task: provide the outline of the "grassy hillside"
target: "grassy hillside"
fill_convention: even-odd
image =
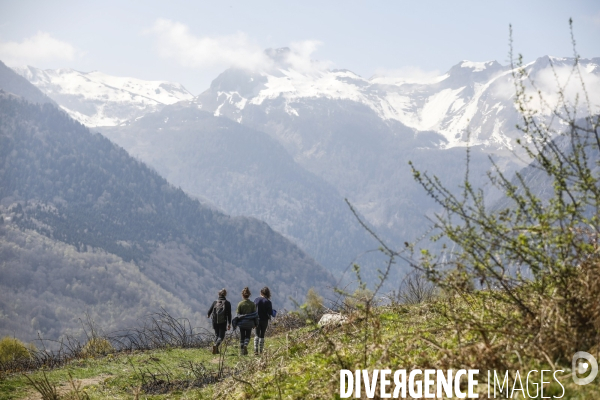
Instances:
[[[266,352],[260,357],[238,355],[236,342],[232,341],[223,358],[213,356],[207,347],[186,349],[174,348],[142,352],[119,353],[97,358],[82,358],[74,360],[63,367],[46,372],[49,381],[64,395],[73,391],[70,376],[91,399],[123,399],[136,398],[159,399],[338,399],[340,369],[400,369],[435,368],[439,369],[480,367],[478,391],[483,399],[487,389],[485,378],[486,354],[477,341],[469,343],[470,337],[460,339],[460,335],[442,314],[447,301],[436,301],[427,304],[407,305],[398,304],[376,307],[368,314],[360,306],[347,314],[348,322],[340,327],[321,329],[308,325],[294,330],[275,325],[277,333],[266,340]],[[586,386],[573,385],[569,365],[557,364],[553,367],[545,361],[522,358],[512,354],[506,369],[511,370],[511,380],[517,369],[523,375],[534,369],[562,369],[558,376],[565,389],[564,399],[591,399],[600,397],[600,385],[597,380]],[[23,375],[9,375],[0,382],[0,397],[5,398],[26,398],[35,392]],[[562,390],[558,383],[545,384],[544,396],[561,396]],[[453,363],[453,355],[457,350],[471,357],[470,364]],[[44,373],[37,371],[28,376],[34,380],[41,380]]]
[[[2,379],[0,393],[13,398],[28,396],[27,381],[53,392],[58,384],[63,389],[52,398],[129,398],[322,399],[339,398],[341,370],[365,370],[374,375],[381,369],[413,371],[477,370],[479,399],[488,397],[488,387],[504,386],[501,394],[491,398],[554,398],[583,400],[600,398],[600,377],[581,387],[579,378],[590,377],[600,355],[600,176],[600,117],[591,115],[583,126],[571,116],[578,114],[566,103],[555,110],[558,116],[564,108],[568,130],[557,132],[538,121],[523,85],[517,84],[516,102],[523,113],[523,135],[530,140],[522,146],[547,176],[552,191],[542,198],[535,194],[522,175],[517,175],[521,188],[499,171],[490,175],[491,182],[512,202],[501,209],[489,210],[483,191],[475,189],[466,173],[462,191],[456,194],[438,178],[413,166],[413,177],[446,212],[436,215],[431,241],[451,244],[437,255],[415,243],[397,251],[380,241],[380,250],[389,260],[386,270],[380,272],[380,284],[370,292],[361,277],[360,266],[354,266],[359,288],[354,294],[339,292],[341,299],[336,305],[344,322],[321,329],[314,322],[324,309],[318,295],[307,295],[307,304],[296,314],[279,316],[263,357],[238,357],[235,342],[220,358],[209,355],[210,335],[191,328],[191,323],[162,314],[151,317],[143,327],[102,337],[93,333],[87,343],[67,342],[62,353],[29,350],[23,345],[13,353],[0,347]],[[0,153],[10,161],[21,150],[29,163],[20,164],[6,190],[7,199],[45,188],[43,202],[52,201],[52,207],[32,201],[16,202],[7,209],[10,227],[46,232],[50,221],[78,221],[80,208],[65,207],[62,200],[81,195],[66,191],[55,181],[45,182],[44,175],[63,177],[52,168],[39,168],[38,162],[62,158],[59,153],[37,159],[25,148],[0,146]],[[26,136],[39,147],[46,135],[15,119],[13,111],[0,120],[10,134],[0,145],[11,145]],[[415,274],[407,276],[399,293],[381,297],[381,289],[399,259],[410,260]],[[93,198],[95,188],[83,185],[93,196],[85,205],[95,206],[100,228],[95,238],[100,238],[121,220],[105,210],[105,197]],[[14,236],[4,253],[27,259],[14,249],[29,241]],[[169,220],[148,221],[135,213],[132,219],[144,229]],[[31,277],[43,283],[45,276],[38,273],[42,262],[31,263]],[[22,169],[37,167],[37,176],[23,180]],[[117,183],[117,206],[127,188]],[[555,136],[562,136],[571,144],[566,152]],[[167,208],[160,195],[155,203],[138,202]],[[100,177],[112,167],[104,162],[102,171],[94,170]],[[465,391],[468,382],[458,379],[456,387]],[[500,382],[491,382],[488,373],[500,374]],[[521,80],[527,79],[525,68],[520,68]],[[187,237],[175,229],[172,237]],[[79,250],[85,243],[69,243]],[[29,370],[27,377],[15,373]],[[164,251],[176,249],[163,244]],[[145,257],[137,261],[145,267]],[[419,372],[425,385],[426,374]],[[125,238],[134,233],[124,230]],[[10,354],[21,354],[14,361]],[[21,189],[13,190],[16,181]]]

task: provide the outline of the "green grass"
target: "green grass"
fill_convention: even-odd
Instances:
[[[226,368],[237,368],[240,374],[200,388],[174,390],[167,394],[157,395],[142,393],[139,398],[150,399],[336,399],[339,394],[339,372],[343,364],[350,369],[399,369],[432,368],[447,369],[444,349],[456,348],[457,341],[446,321],[429,306],[378,307],[367,321],[360,312],[350,317],[347,324],[323,333],[309,327],[294,330],[266,339],[266,348],[263,357],[239,356],[237,342],[230,346],[225,357]],[[117,355],[73,361],[64,367],[47,372],[48,378],[60,388],[68,388],[69,372],[76,379],[100,378],[100,382],[85,388],[91,399],[131,399],[141,384],[140,370],[157,371],[161,369],[169,371],[171,380],[192,380],[192,373],[183,365],[188,362],[201,363],[209,370],[217,372],[219,358],[211,354],[210,349],[171,349]],[[0,381],[0,399],[21,399],[32,391],[23,375],[14,375]],[[599,378],[593,383],[584,387],[573,385],[569,376],[571,371],[566,371],[564,381],[567,391],[564,399],[591,399],[600,398]],[[530,361],[522,370],[551,368],[541,362]],[[560,395],[560,388],[555,384],[544,395]],[[38,379],[42,376],[40,371],[31,374],[31,378]],[[486,386],[481,385],[480,392],[485,393]],[[480,378],[486,374],[480,371]]]
[[[171,375],[171,379],[192,380],[191,372],[182,365],[188,362],[203,363],[208,370],[214,371],[218,369],[217,356],[213,356],[208,349],[169,349],[125,354],[110,355],[100,358],[91,358],[73,361],[63,367],[45,372],[49,380],[59,388],[69,389],[69,372],[75,380],[95,378],[100,379],[100,383],[84,387],[92,399],[101,399],[105,398],[124,399],[132,398],[135,390],[141,385],[140,371],[146,371],[157,372],[162,369],[166,369]],[[24,397],[33,390],[24,376],[16,374],[8,377],[0,382],[0,399],[18,399]],[[229,348],[226,359],[229,364],[236,361],[238,356],[234,349]],[[28,375],[34,380],[42,378],[42,372],[38,371]],[[144,398],[173,398],[173,394],[168,395],[144,396]],[[183,393],[175,398],[188,398]]]

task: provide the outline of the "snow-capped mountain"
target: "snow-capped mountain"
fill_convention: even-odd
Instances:
[[[508,174],[523,167],[525,163],[510,152],[519,149],[516,140],[524,134],[515,128],[519,118],[514,103],[515,87],[512,68],[494,61],[482,62],[461,61],[444,74],[424,82],[381,76],[365,79],[347,70],[331,70],[317,69],[299,71],[283,61],[270,71],[250,72],[239,69],[228,69],[213,81],[210,88],[191,101],[190,105],[268,133],[283,145],[300,165],[324,179],[338,190],[342,196],[350,198],[362,214],[379,229],[388,228],[402,236],[414,230],[413,214],[434,210],[423,202],[422,189],[415,186],[410,169],[406,164],[411,159],[420,170],[426,169],[451,187],[460,184],[464,163],[464,149],[468,137],[470,145],[478,145],[471,154],[472,170],[482,173],[481,177],[470,176],[480,184],[485,183],[485,173],[490,167],[486,155],[493,154],[498,165]],[[557,102],[555,77],[563,86],[573,69],[573,59],[545,56],[523,66],[536,87],[526,84],[533,95],[539,89],[550,104],[540,108],[540,115],[548,114],[553,103]],[[579,60],[579,66],[592,104],[600,105],[600,58]],[[572,101],[577,91],[567,85],[566,97]],[[285,60],[285,50],[278,50],[279,59]],[[572,76],[570,82],[578,83]]]
[[[132,78],[111,76],[97,71],[86,73],[71,69],[43,70],[28,66],[13,69],[27,79],[60,105],[71,117],[88,126],[113,126],[118,125],[128,120],[133,120],[149,112],[155,111],[166,105],[183,100],[189,100],[194,96],[178,83],[162,81],[148,81]]]
[[[425,82],[412,82],[408,79],[380,76],[365,79],[347,70],[315,70],[302,73],[282,65],[273,71],[252,73],[241,70],[229,70],[220,75],[206,92],[202,93],[196,100],[199,106],[218,115],[224,115],[241,123],[250,114],[255,114],[257,106],[267,114],[275,107],[280,107],[291,116],[299,117],[298,103],[321,99],[354,101],[365,105],[374,111],[381,119],[398,121],[416,131],[434,131],[444,136],[446,143],[442,146],[447,148],[465,145],[468,131],[471,144],[480,144],[497,148],[510,148],[514,147],[516,115],[513,103],[514,85],[514,70],[495,61],[483,62],[461,61],[445,74]],[[529,75],[542,91],[555,94],[557,88],[550,62],[551,60],[560,83],[564,83],[572,69],[574,59],[542,57],[525,66]],[[582,74],[589,85],[588,92],[600,93],[600,58],[578,60]]]
[[[290,116],[299,116],[297,103],[322,99],[357,102],[371,108],[383,121],[397,121],[417,132],[432,131],[442,134],[446,141],[441,147],[447,148],[465,145],[468,131],[472,144],[511,149],[514,145],[516,116],[513,100],[514,89],[513,70],[494,61],[483,62],[461,61],[442,75],[423,81],[391,76],[376,76],[366,79],[348,70],[306,69],[299,70],[285,60],[289,48],[266,51],[274,60],[275,68],[267,71],[254,72],[238,69],[228,69],[214,80],[210,88],[194,100],[201,109],[241,122],[259,109],[268,114],[273,108],[281,107]],[[132,78],[116,77],[97,72],[83,73],[71,69],[43,70],[31,67],[23,67],[14,69],[63,107],[70,115],[88,126],[114,126],[182,100],[189,100],[194,97],[180,84],[161,81],[146,81]],[[548,96],[556,92],[555,74],[563,85],[572,69],[574,59],[543,56],[525,66],[530,76]],[[600,58],[578,60],[581,72],[596,103],[600,103]]]
[[[43,80],[29,79],[64,108],[74,111],[92,104],[91,114],[112,104],[112,116],[121,108],[128,111],[113,124],[120,127],[100,130],[187,191],[217,204],[227,212],[238,215],[252,215],[266,220],[320,260],[341,249],[323,241],[315,231],[337,238],[347,236],[349,223],[343,214],[349,212],[341,200],[346,197],[373,227],[396,245],[421,237],[429,224],[423,216],[440,210],[414,180],[408,161],[412,161],[417,169],[438,177],[447,188],[455,189],[463,183],[467,136],[474,145],[470,154],[472,185],[480,188],[488,182],[485,173],[490,169],[489,154],[507,175],[527,165],[510,151],[518,148],[515,139],[523,135],[514,127],[519,121],[513,100],[515,91],[513,70],[494,61],[482,62],[462,61],[440,76],[424,81],[416,81],[400,77],[380,76],[365,79],[347,70],[329,70],[322,68],[300,68],[286,61],[286,48],[266,53],[273,55],[275,68],[263,71],[229,69],[220,74],[201,95],[158,110],[125,101],[112,103],[97,95],[91,103],[86,103],[87,90],[70,82],[68,73],[63,83],[56,80],[56,92],[70,92],[69,98],[53,95]],[[556,78],[563,86],[573,69],[573,59],[542,57],[524,66],[536,87],[527,86],[533,95],[538,89],[550,103],[541,105],[540,114],[545,116],[556,101]],[[579,66],[591,104],[600,104],[600,58],[579,60]],[[211,129],[211,124],[228,127],[207,117],[192,121],[192,111],[208,112],[219,120],[227,118],[252,129],[238,136],[220,137],[222,130]],[[339,199],[307,190],[298,170],[299,165],[335,189]],[[268,143],[257,132],[265,132],[291,155],[291,161],[257,151],[266,147],[257,143]],[[253,140],[255,152],[243,157],[228,150],[244,135]],[[564,96],[572,102],[578,92],[567,84]],[[254,161],[263,158],[266,165]]]

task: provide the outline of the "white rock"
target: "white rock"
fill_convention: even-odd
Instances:
[[[322,327],[327,326],[341,325],[347,322],[347,318],[344,316],[340,314],[336,313],[327,313],[322,316],[318,323],[318,325]]]

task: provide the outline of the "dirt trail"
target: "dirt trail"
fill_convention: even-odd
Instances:
[[[79,387],[79,389],[83,389],[85,387],[98,384],[104,381],[108,376],[106,375],[101,375],[93,378],[79,379],[73,379],[73,383],[75,384],[75,387]],[[59,395],[63,395],[69,392],[73,389],[71,384],[68,382],[63,382],[57,387],[57,391]],[[27,395],[21,399],[28,400],[42,400],[42,395],[33,389],[31,389]]]

